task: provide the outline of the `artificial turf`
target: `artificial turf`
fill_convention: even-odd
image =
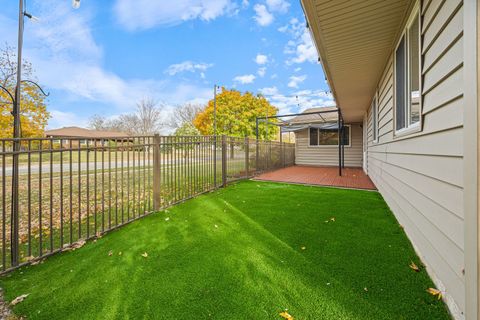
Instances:
[[[35,266],[25,267],[1,278],[0,283],[9,302],[21,294],[30,294],[25,300],[14,307],[14,312],[30,319],[280,319],[279,313],[286,309],[296,319],[449,319],[443,302],[428,294],[425,290],[433,285],[425,270],[416,272],[408,267],[411,261],[421,265],[402,229],[379,194],[374,192],[247,181],[235,184],[216,192],[201,196],[128,225],[76,250],[54,256]]]

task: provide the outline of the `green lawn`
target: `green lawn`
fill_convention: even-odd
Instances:
[[[39,265],[22,268],[0,279],[0,285],[9,301],[22,294],[30,295],[13,310],[32,319],[280,319],[278,313],[286,309],[297,319],[449,319],[444,303],[426,293],[426,289],[433,286],[425,270],[417,273],[409,268],[410,262],[420,263],[401,228],[378,193],[372,192],[246,181],[184,203],[131,224],[77,250],[54,256]]]

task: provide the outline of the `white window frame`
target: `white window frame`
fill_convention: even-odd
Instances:
[[[379,112],[378,99],[378,95],[379,94],[375,93],[371,106],[372,106],[372,140],[374,143],[378,143],[379,135]]]
[[[421,52],[422,48],[422,35],[421,31],[422,21],[422,16],[420,10],[420,4],[418,0],[414,6],[408,19],[404,29],[398,40],[393,53],[393,83],[394,81],[393,91],[394,109],[393,107],[394,117],[393,121],[394,131],[394,136],[397,137],[415,133],[421,131],[422,123],[422,85],[422,56]],[[419,54],[418,58],[419,64],[419,71],[418,75],[419,79],[419,90],[420,94],[419,101],[419,120],[414,123],[410,123],[411,105],[410,88],[411,84],[410,63],[410,56],[408,31],[413,23],[413,22],[418,16],[419,22]],[[404,94],[405,100],[405,127],[403,128],[397,129],[397,107],[396,103],[397,96],[396,73],[396,52],[403,38],[405,42],[405,59],[406,57],[405,66],[405,90]]]
[[[308,147],[315,148],[338,148],[338,144],[332,145],[311,145],[310,142],[310,128],[307,129],[308,133]],[[349,127],[349,144],[347,145],[343,145],[346,147],[351,147],[352,139],[352,128],[350,124],[346,124],[343,126],[348,127]],[[317,140],[319,137],[320,136],[317,136]],[[318,129],[316,130],[320,130],[322,129]]]

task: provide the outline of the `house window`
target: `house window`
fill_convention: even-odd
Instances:
[[[395,125],[396,131],[401,131],[406,129],[418,127],[420,119],[421,105],[420,82],[420,17],[419,10],[417,5],[406,27],[406,29],[399,42],[395,52]]]
[[[376,98],[375,96],[372,103],[372,128],[373,134],[372,132],[373,140],[374,142],[378,141],[378,110]]]
[[[309,146],[338,146],[338,129],[329,129],[309,128]],[[350,126],[346,125],[348,126],[344,126],[343,136],[342,143],[346,146],[350,146]]]

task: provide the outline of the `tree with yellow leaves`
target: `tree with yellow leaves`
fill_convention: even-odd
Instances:
[[[228,90],[222,87],[222,92],[217,95],[217,134],[241,137],[255,137],[256,118],[277,115],[278,109],[270,104],[263,95],[255,95],[249,92],[243,94],[236,90]],[[214,135],[214,101],[210,100],[203,111],[198,114],[193,122],[196,128],[204,135]],[[278,134],[278,127],[271,125],[268,126],[268,135],[267,132],[267,125],[263,122],[259,122],[259,135],[260,139],[275,139]]]
[[[21,86],[21,102],[20,109],[21,129],[22,137],[42,137],[50,115],[47,110],[44,96],[38,87],[31,83],[27,82],[23,82]],[[6,47],[0,50],[0,85],[8,89],[13,96],[15,92],[17,66],[16,57],[13,48],[7,45]],[[13,107],[12,102],[8,94],[4,91],[0,89],[0,138],[11,138],[13,135],[13,120],[12,111]],[[22,66],[23,70],[22,77],[29,80],[34,79],[34,73],[31,63],[24,61]]]

